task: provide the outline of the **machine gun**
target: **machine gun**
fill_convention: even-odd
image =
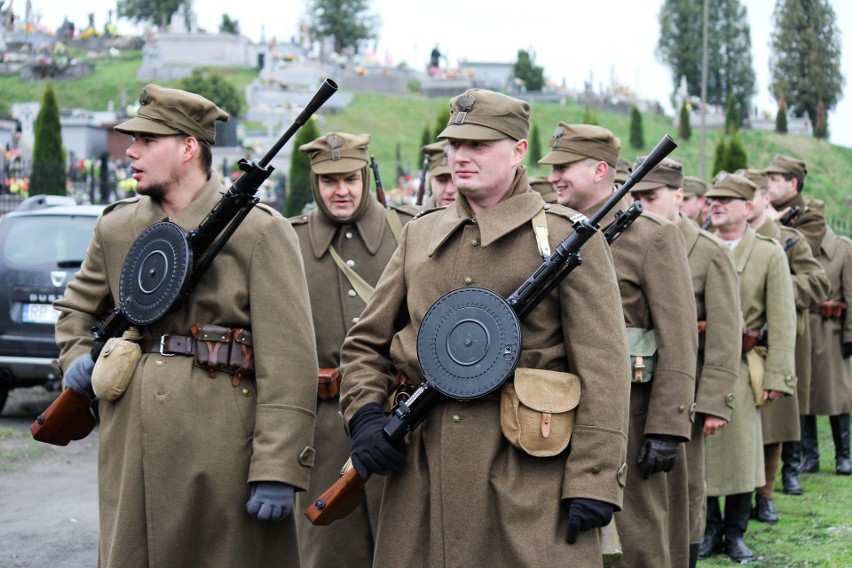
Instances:
[[[779,220],[780,223],[785,226],[792,226],[793,221],[794,222],[801,210],[801,206],[792,206]]]
[[[391,442],[399,441],[420,423],[442,395],[464,401],[482,397],[498,389],[513,373],[522,351],[521,321],[571,272],[582,263],[580,249],[599,229],[599,223],[630,189],[677,146],[669,136],[664,136],[647,158],[634,170],[625,182],[590,219],[579,213],[572,218],[574,231],[557,246],[554,252],[506,299],[485,288],[459,288],[444,295],[431,306],[422,320],[417,336],[417,356],[425,382],[406,400],[398,402],[392,409],[390,418],[384,429],[384,436]],[[349,514],[358,505],[366,481],[347,463],[338,480],[304,512],[313,525],[326,525]],[[457,334],[456,325],[461,320],[468,322],[474,321],[485,333],[477,337],[477,365],[469,365],[463,347],[449,357],[448,346]],[[482,376],[478,371],[481,367],[491,370]]]
[[[156,322],[180,307],[232,235],[259,200],[255,194],[274,169],[269,163],[295,133],[339,88],[332,80],[326,79],[309,103],[297,117],[293,124],[258,162],[241,159],[238,166],[244,173],[227,191],[198,227],[187,233],[176,224],[169,221],[158,222],[146,228],[131,246],[120,273],[119,304],[107,318],[92,330],[94,345],[91,350],[91,358],[96,361],[108,339],[120,336],[131,326],[145,326]],[[96,421],[87,397],[67,388],[31,425],[32,437],[38,441],[62,446],[88,435],[94,427]]]
[[[375,182],[377,200],[380,202],[383,207],[387,207],[387,203],[378,165],[375,156],[371,154],[370,159],[371,167]]]
[[[607,227],[603,229],[602,233],[608,244],[612,244],[644,211],[644,207],[640,201],[636,200],[626,211],[616,211],[615,218]]]

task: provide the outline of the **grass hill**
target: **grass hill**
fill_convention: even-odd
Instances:
[[[421,164],[420,147],[424,129],[434,130],[439,119],[449,108],[447,99],[429,99],[417,96],[395,97],[357,92],[353,103],[338,114],[317,116],[320,131],[337,130],[357,133],[368,132],[372,135],[371,150],[377,157],[386,187],[395,185],[395,149],[399,143],[404,167],[418,177]],[[852,221],[852,192],[849,187],[852,179],[852,150],[813,138],[745,129],[739,133],[747,152],[750,167],[766,167],[776,152],[793,155],[807,161],[809,172],[805,188],[805,193],[825,201],[827,215],[837,230],[849,232]],[[111,99],[117,106],[123,95],[131,103],[145,83],[136,79],[136,71],[141,63],[141,52],[126,52],[120,58],[98,59],[95,73],[85,78],[54,83],[60,108],[105,109]],[[696,127],[689,141],[677,140],[677,131],[668,116],[643,114],[644,136],[647,146],[638,150],[629,146],[629,116],[599,111],[597,121],[622,139],[622,156],[632,161],[636,156],[646,154],[665,133],[672,135],[679,145],[671,157],[683,163],[686,175],[697,175],[699,170],[699,135]],[[551,132],[560,120],[572,123],[583,122],[583,106],[568,104],[532,104],[532,120],[541,134],[541,144],[545,150]],[[0,100],[8,104],[23,101],[40,100],[44,87],[43,83],[23,83],[18,76],[0,77]],[[224,69],[216,69],[241,91],[258,75],[256,69]],[[712,177],[713,153],[720,131],[708,131],[706,145],[706,178]],[[530,168],[532,174],[547,174],[550,170],[533,164]]]

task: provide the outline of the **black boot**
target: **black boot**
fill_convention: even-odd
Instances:
[[[707,497],[707,515],[705,532],[698,548],[697,559],[705,559],[711,556],[722,552],[722,543],[723,522],[718,497]]]
[[[751,493],[741,493],[743,494],[730,495],[725,498],[724,532],[725,542],[725,552],[734,562],[741,563],[752,562],[755,558],[754,552],[745,544],[744,537],[747,527],[751,509]]]
[[[782,461],[784,462],[782,466],[782,485],[784,494],[796,495],[800,495],[803,493],[803,489],[799,482],[797,475],[798,467],[789,464],[785,459],[785,454],[793,452],[787,448],[793,444],[798,445],[798,443],[789,443],[785,442],[782,446]]]
[[[697,565],[700,543],[696,542],[697,543],[690,543],[689,548],[689,565],[688,563],[689,568],[696,568]]]
[[[835,446],[836,466],[836,473],[839,475],[848,475],[852,474],[852,462],[850,462],[850,414],[846,413],[829,417]]]
[[[752,518],[764,523],[775,524],[778,522],[779,518],[776,512],[775,513],[772,499],[763,498],[760,494],[756,494],[755,506],[752,511]]]
[[[799,470],[800,473],[815,473],[819,472],[819,454],[816,417],[815,415],[800,415],[801,436],[802,460]]]

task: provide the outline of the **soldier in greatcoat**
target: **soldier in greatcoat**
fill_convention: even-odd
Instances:
[[[467,286],[486,288],[507,298],[540,266],[544,255],[571,234],[573,211],[554,205],[548,206],[530,189],[523,161],[527,152],[530,108],[528,103],[489,90],[471,89],[451,100],[451,116],[440,137],[449,139],[448,161],[459,196],[452,206],[423,213],[404,227],[399,245],[360,320],[347,336],[342,353],[344,375],[341,391],[341,407],[352,436],[352,462],[361,478],[370,473],[387,474],[376,546],[375,567],[492,566],[601,566],[600,528],[621,505],[626,466],[628,383],[611,380],[627,374],[628,360],[616,279],[605,240],[596,233],[582,248],[583,262],[522,321],[523,343],[517,368],[500,392],[463,403],[443,395],[403,444],[392,443],[382,434],[396,373],[418,383],[423,381],[416,349],[418,332],[427,310],[446,293]],[[501,429],[501,420],[512,426],[518,388],[528,403],[538,407],[534,428],[523,433],[547,445],[549,457],[536,455],[511,443]],[[570,438],[548,433],[552,421],[574,420]],[[552,386],[553,400],[540,401],[544,384]]]
[[[819,471],[819,453],[817,439],[816,415],[829,415],[835,449],[835,472],[840,475],[852,475],[852,464],[850,460],[850,413],[852,405],[852,316],[849,309],[852,304],[852,241],[845,237],[838,237],[829,226],[820,248],[819,261],[827,273],[831,284],[831,291],[828,300],[810,314],[810,323],[813,336],[812,347],[813,374],[811,387],[810,414],[804,417],[808,428],[803,429],[804,460],[802,471],[814,472]],[[804,437],[805,430],[812,436],[806,441]]]
[[[311,185],[317,207],[311,213],[290,219],[298,236],[308,285],[315,331],[318,364],[317,415],[314,446],[317,453],[308,491],[297,496],[298,509],[303,510],[335,482],[349,455],[350,443],[339,414],[340,351],[346,334],[358,320],[397,244],[394,227],[402,227],[412,216],[397,209],[383,207],[370,190],[369,134],[330,132],[298,149],[311,157]],[[383,482],[380,477],[366,484],[367,499],[356,510],[346,517],[326,526],[313,526],[304,515],[299,515],[297,523],[303,566],[319,568],[350,567],[371,567]]]
[[[687,468],[684,445],[690,438],[692,428],[697,348],[696,311],[685,247],[677,226],[654,213],[643,213],[611,246],[621,297],[623,323],[627,329],[634,369],[622,379],[630,385],[630,416],[628,450],[628,469],[623,510],[615,516],[624,554],[618,566],[683,566],[688,562],[689,536],[687,485]],[[559,203],[574,208],[587,215],[593,215],[612,193],[620,142],[610,131],[594,125],[570,125],[560,121],[549,144],[552,150],[539,162],[554,166],[549,178],[557,190]],[[629,203],[623,199],[602,221],[602,227],[613,221],[616,211],[628,209]]]
[[[779,521],[772,500],[779,462],[783,461],[782,474],[782,487],[785,494],[800,495],[803,491],[797,475],[799,464],[800,415],[808,414],[811,367],[810,359],[811,347],[811,337],[808,323],[809,311],[818,307],[828,296],[830,284],[827,276],[818,261],[812,255],[810,246],[802,234],[795,229],[778,223],[769,217],[770,209],[767,176],[764,170],[749,169],[736,172],[753,182],[756,187],[749,224],[758,234],[775,239],[784,248],[790,268],[796,305],[796,331],[795,368],[797,380],[797,390],[792,397],[784,397],[761,409],[766,484],[756,491],[753,517],[762,522],[773,524]]]
[[[740,310],[738,279],[731,251],[713,235],[701,229],[679,209],[683,199],[683,165],[667,157],[630,190],[648,212],[655,213],[677,224],[685,243],[695,299],[699,344],[696,378],[696,412],[690,440],[686,445],[686,457],[688,481],[690,537],[689,566],[694,568],[697,562],[699,544],[704,532],[706,516],[706,507],[704,437],[713,435],[729,422],[732,409],[729,404],[739,372],[741,348],[739,335],[742,327]]]
[[[531,188],[541,194],[543,200],[547,203],[557,203],[557,197],[556,192],[553,186],[545,176],[534,176],[529,179]]]
[[[794,371],[795,307],[789,269],[784,251],[774,239],[758,235],[747,225],[756,186],[744,176],[722,172],[706,195],[711,204],[712,223],[718,237],[732,250],[739,278],[741,309],[744,322],[741,371],[731,401],[733,408],[730,424],[716,435],[706,440],[707,524],[699,552],[699,559],[724,551],[734,562],[748,562],[754,559],[754,553],[746,544],[744,538],[751,511],[752,492],[765,484],[763,444],[759,406],[795,393],[796,381]],[[725,496],[724,515],[718,499]]]
[[[448,143],[445,139],[422,147],[424,154],[428,155],[428,171],[431,194],[424,203],[423,209],[448,206],[456,201],[457,191],[453,183],[451,173],[448,165],[447,148]]]
[[[294,517],[291,513],[294,490],[306,490],[314,457],[312,445],[316,402],[316,359],[308,293],[296,236],[288,221],[270,207],[255,205],[180,306],[152,324],[134,330],[142,352],[123,395],[109,387],[101,399],[98,461],[100,534],[99,567],[232,566],[300,566]],[[92,328],[119,306],[122,266],[137,237],[152,224],[168,219],[187,231],[196,228],[220,201],[225,188],[211,172],[215,120],[227,120],[228,115],[200,95],[150,84],[141,93],[139,115],[115,128],[134,137],[127,151],[139,196],[109,205],[98,220],[86,258],[63,298],[55,304],[61,313],[55,329],[66,386],[92,396]],[[251,333],[253,354],[242,366],[253,360],[254,372],[230,375],[228,353],[245,356],[246,332]],[[107,362],[103,351],[97,364]]]
[[[700,227],[704,225],[706,220],[706,200],[704,196],[708,189],[708,185],[706,181],[700,178],[692,176],[684,176],[683,195],[683,200],[679,203],[679,208],[682,213]]]

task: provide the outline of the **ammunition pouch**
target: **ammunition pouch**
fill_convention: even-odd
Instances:
[[[580,378],[571,373],[528,368],[519,368],[515,370],[514,382],[505,384],[502,388],[500,402],[500,417],[501,429],[505,437],[512,445],[530,455],[537,457],[548,457],[557,455],[566,449],[569,444],[574,425],[576,408],[580,399]]]
[[[92,373],[92,386],[96,396],[101,400],[112,401],[121,397],[125,392],[134,373],[141,356],[142,350],[136,341],[141,337],[135,327],[131,327],[120,337],[115,337],[108,339],[100,353]]]
[[[628,349],[630,354],[631,364],[631,382],[636,383],[645,383],[651,381],[655,371],[657,359],[657,339],[655,330],[648,330],[640,328],[628,327],[627,329]]]
[[[742,335],[742,353],[745,354],[751,351],[759,344],[761,337],[761,331],[746,328],[743,328]]]
[[[847,307],[846,303],[839,301],[831,300],[827,300],[820,305],[819,312],[822,317],[826,319],[840,319],[842,318]]]
[[[318,373],[318,382],[317,395],[320,400],[331,400],[336,399],[339,395],[341,380],[341,374],[338,368],[319,368]]]

